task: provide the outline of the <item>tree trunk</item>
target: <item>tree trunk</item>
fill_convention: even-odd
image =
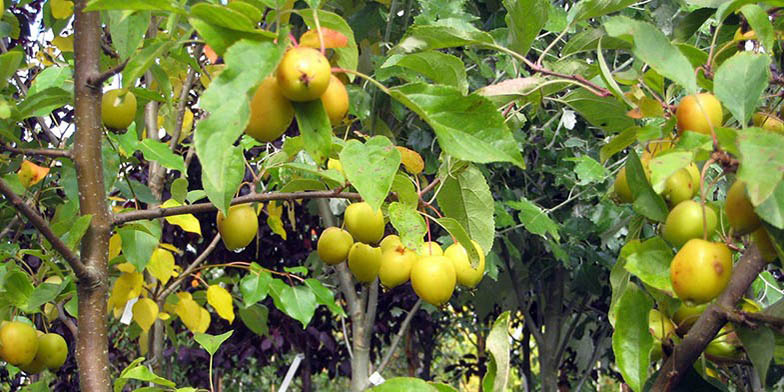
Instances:
[[[76,354],[81,390],[86,391],[109,391],[110,387],[106,315],[108,275],[108,247],[111,225],[104,187],[101,150],[102,126],[100,117],[102,92],[100,86],[91,86],[91,80],[96,80],[100,75],[99,61],[100,57],[100,14],[96,12],[83,13],[87,0],[77,0],[75,4],[75,37],[74,41],[75,57],[75,141],[73,153],[77,176],[81,215],[92,215],[90,226],[82,239],[80,257],[88,272],[88,277],[78,281],[78,306],[79,312]]]
[[[522,373],[524,378],[525,384],[525,392],[532,390],[532,385],[531,366],[530,357],[531,353],[530,346],[531,333],[528,327],[524,325],[522,341],[523,362],[522,367]]]
[[[558,369],[559,367],[558,354],[561,337],[563,315],[562,311],[563,307],[564,271],[563,267],[559,265],[555,267],[554,275],[551,282],[547,286],[546,304],[541,304],[544,308],[544,322],[545,326],[544,335],[544,344],[539,348],[540,368],[540,375],[543,392],[558,392]]]

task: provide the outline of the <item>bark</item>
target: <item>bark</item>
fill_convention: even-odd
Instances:
[[[523,356],[522,373],[524,378],[525,384],[525,390],[526,392],[532,389],[532,385],[531,364],[530,357],[531,353],[530,346],[531,333],[527,325],[525,325],[523,330],[522,347]]]
[[[539,347],[540,365],[540,375],[543,392],[556,392],[558,389],[558,373],[559,363],[557,354],[561,336],[563,316],[562,308],[564,289],[564,268],[560,265],[555,267],[554,275],[551,282],[547,286],[547,300],[546,304],[539,304],[544,306],[544,323],[545,327],[544,338],[544,344]]]
[[[82,391],[110,391],[106,310],[106,300],[108,280],[108,247],[111,225],[104,187],[101,150],[102,126],[100,117],[102,92],[99,86],[94,86],[92,82],[101,76],[99,67],[101,31],[99,12],[83,13],[87,0],[77,0],[74,7],[75,25],[74,51],[75,55],[75,140],[73,154],[77,176],[81,215],[92,215],[91,223],[81,242],[81,261],[86,267],[88,276],[78,281],[79,330],[76,349],[76,357],[79,370],[80,386]]]

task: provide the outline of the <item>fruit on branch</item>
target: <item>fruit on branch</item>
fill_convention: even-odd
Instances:
[[[29,364],[34,358],[38,349],[39,344],[36,330],[31,326],[22,322],[16,321],[12,321],[4,324],[0,328],[0,358],[11,365],[18,366]]]
[[[277,69],[277,80],[283,95],[292,101],[301,102],[317,100],[326,91],[330,81],[331,71],[329,62],[325,56],[318,50],[306,47],[297,47],[289,50],[285,53]]]
[[[44,369],[48,369],[55,371],[61,367],[65,362],[68,352],[67,344],[63,337],[55,333],[42,334],[37,338],[38,342],[38,348],[34,359],[28,364],[20,368],[29,374],[35,374],[40,372]]]
[[[375,210],[366,202],[351,203],[346,209],[344,217],[346,229],[353,237],[357,241],[369,244],[375,244],[382,238],[384,231],[384,219],[381,210]]]
[[[711,135],[711,129],[719,128],[722,124],[723,114],[721,104],[715,96],[709,93],[698,93],[700,94],[686,96],[680,102],[676,110],[677,123],[679,135],[686,131],[692,131],[704,134]]]
[[[726,326],[721,329],[717,335],[707,346],[704,352],[709,355],[720,358],[739,359],[742,355],[741,343],[732,326]]]
[[[760,127],[766,130],[784,134],[784,121],[777,117],[771,114],[765,113],[756,113],[752,115],[752,122],[756,127]]]
[[[245,130],[246,134],[261,142],[270,142],[276,140],[286,131],[293,120],[294,116],[294,109],[291,103],[282,93],[276,78],[269,76],[262,81],[257,89],[250,103],[250,117],[249,122]]]
[[[622,167],[619,171],[614,182],[613,187],[614,191],[618,198],[622,203],[630,203],[634,201],[632,193],[627,181],[626,176],[626,168]]]
[[[700,316],[705,310],[709,304],[702,304],[694,306],[691,306],[683,302],[680,307],[675,312],[672,317],[673,320],[681,331],[688,331],[696,322]]]
[[[672,260],[670,268],[670,277],[673,289],[678,296],[684,301],[696,304],[706,303],[717,297],[726,287],[729,282],[732,272],[732,257],[729,248],[723,243],[714,243],[700,239],[690,239],[679,251]]]
[[[693,191],[694,193],[692,197],[699,194],[701,179],[701,174],[699,169],[696,164],[692,162],[686,168],[691,178],[693,187]]]
[[[333,75],[330,75],[330,80],[327,89],[320,97],[331,124],[334,126],[340,124],[347,115],[349,107],[349,97],[346,88],[337,76]]]
[[[132,123],[136,116],[137,102],[134,94],[126,89],[115,89],[105,92],[102,97],[101,112],[102,122],[108,128],[120,130],[125,129]]]
[[[393,288],[402,284],[409,280],[412,267],[418,258],[418,255],[413,251],[400,245],[382,252],[381,265],[378,274],[379,279],[384,286],[388,288]]]
[[[692,183],[692,176],[686,168],[683,168],[678,170],[666,179],[662,195],[670,206],[675,206],[684,201],[689,200],[694,196],[694,192],[697,187]]]
[[[418,248],[417,253],[421,256],[442,256],[444,253],[442,247],[437,242],[433,241],[426,241]]]
[[[346,260],[350,249],[354,243],[354,241],[350,233],[338,227],[329,227],[323,231],[317,243],[317,252],[320,258],[326,263],[330,265],[338,264]]]
[[[327,162],[327,168],[336,170],[342,174],[345,180],[346,177],[347,178],[346,174],[343,168],[342,163],[339,159],[329,158]]]
[[[382,253],[380,248],[372,246],[359,242],[353,244],[348,253],[348,266],[357,281],[364,283],[371,283],[378,275],[382,260]]]
[[[725,210],[730,226],[734,229],[737,234],[745,234],[750,233],[757,229],[761,224],[759,217],[755,214],[754,209],[747,195],[745,183],[739,180],[734,182],[727,192],[725,203]]]
[[[763,260],[769,263],[775,261],[778,257],[777,253],[768,233],[764,227],[760,227],[751,234],[751,239],[757,246]]]
[[[223,242],[227,249],[234,251],[239,250],[247,246],[255,237],[258,231],[258,222],[256,214],[253,208],[250,204],[233,205],[229,209],[228,217],[224,217],[222,212],[218,210],[217,217],[217,226],[222,238]]]
[[[410,278],[414,291],[422,300],[435,306],[439,306],[447,302],[451,297],[456,285],[456,274],[453,263],[450,259],[444,256],[421,256],[414,264],[412,268]]]
[[[403,247],[402,241],[398,235],[391,234],[384,237],[379,245],[383,253],[388,251],[393,250],[399,247]]]
[[[650,355],[651,361],[656,361],[662,357],[662,342],[669,339],[674,335],[676,327],[670,319],[666,317],[663,313],[656,309],[651,309],[649,313],[649,331],[654,339],[653,346]]]
[[[476,287],[483,277],[485,266],[485,254],[481,247],[477,242],[472,240],[472,243],[479,255],[479,260],[476,269],[472,267],[466,250],[461,243],[455,243],[449,246],[444,252],[444,256],[452,260],[456,273],[457,284],[470,288]]]
[[[703,222],[703,209],[701,204],[692,200],[688,200],[680,203],[672,209],[668,215],[662,230],[662,237],[675,247],[680,247],[691,239],[698,238],[703,238],[704,229],[707,229],[707,236],[710,237],[716,229],[718,222],[717,216],[714,210],[710,206],[705,206],[705,218],[706,222]]]

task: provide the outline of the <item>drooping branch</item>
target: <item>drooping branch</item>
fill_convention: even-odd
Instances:
[[[210,244],[204,250],[176,279],[169,283],[167,287],[159,293],[156,296],[158,300],[163,300],[177,288],[181,282],[185,279],[198,267],[202,264],[217,246],[221,239],[220,233],[217,233]]]
[[[654,385],[651,390],[658,391],[669,391],[676,386],[705,348],[727,321],[727,314],[725,310],[734,308],[737,303],[767,263],[762,259],[756,244],[747,249],[736,266],[729,284],[716,301],[707,308],[692,327],[684,338],[682,342],[675,347],[672,354],[662,366]]]
[[[71,151],[66,149],[40,149],[20,148],[12,147],[5,145],[0,145],[0,150],[8,151],[12,153],[26,155],[43,156],[55,158],[71,158]]]
[[[231,205],[244,204],[254,202],[260,202],[276,200],[285,200],[289,201],[305,199],[343,198],[354,200],[359,200],[361,196],[357,193],[348,192],[320,191],[306,191],[302,192],[294,192],[288,193],[274,192],[251,194],[235,198],[231,201]],[[137,220],[152,219],[176,215],[200,213],[217,211],[217,208],[210,202],[167,208],[155,208],[122,213],[115,215],[113,223],[117,225]]]
[[[65,259],[72,268],[79,279],[83,279],[89,276],[88,270],[78,257],[52,230],[47,221],[13,192],[9,186],[4,180],[0,179],[0,191],[7,200],[32,223],[35,228],[51,243],[53,248]]]
[[[113,76],[118,74],[122,72],[127,64],[129,59],[127,59],[114,67],[105,71],[102,73],[90,78],[87,83],[92,87],[97,89],[101,89],[102,84],[106,81]]]

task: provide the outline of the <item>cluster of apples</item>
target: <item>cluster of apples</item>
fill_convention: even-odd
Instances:
[[[68,353],[68,347],[63,337],[55,333],[45,333],[38,331],[31,325],[18,321],[4,321],[0,327],[0,359],[10,364],[18,367],[29,374],[36,374],[46,369],[56,371],[64,364]]]
[[[422,300],[436,306],[446,303],[451,297],[457,284],[470,288],[476,287],[483,277],[485,264],[484,253],[479,244],[472,241],[480,257],[476,268],[472,268],[465,248],[459,243],[452,244],[444,251],[437,242],[425,242],[421,248],[416,251],[405,247],[397,235],[388,235],[384,237],[384,218],[381,210],[374,210],[367,202],[357,202],[349,205],[346,209],[344,219],[345,230],[337,227],[331,227],[324,230],[319,238],[317,245],[317,253],[324,262],[334,266],[347,260],[349,269],[358,282],[369,283],[378,278],[382,285],[388,288],[392,288],[410,281],[415,292]]]
[[[294,119],[294,108],[291,102],[306,102],[320,99],[332,125],[338,125],[347,114],[349,106],[348,94],[343,83],[332,73],[329,61],[320,51],[309,47],[299,46],[290,49],[285,53],[274,75],[264,79],[257,89],[250,103],[250,120],[245,130],[246,134],[261,142],[270,142],[279,138],[286,130]]]

